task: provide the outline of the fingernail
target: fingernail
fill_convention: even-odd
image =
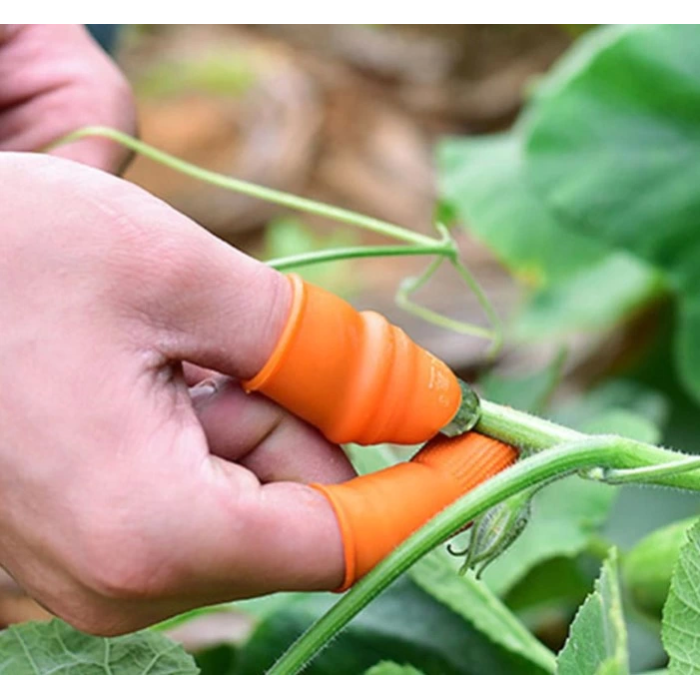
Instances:
[[[208,379],[189,389],[189,392],[192,403],[195,408],[199,408],[211,399],[218,392],[218,386],[215,381]]]

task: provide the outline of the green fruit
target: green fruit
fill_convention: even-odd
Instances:
[[[693,517],[669,525],[655,531],[637,543],[624,559],[623,570],[624,579],[631,598],[637,608],[647,614],[660,619],[663,607],[669,592],[672,574],[681,549],[687,540],[687,531],[697,519]]]

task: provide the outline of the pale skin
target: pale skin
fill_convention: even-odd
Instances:
[[[126,160],[123,150],[98,138],[63,147],[59,157],[26,153],[83,125],[97,123],[133,131],[135,120],[130,92],[122,76],[80,27],[68,25],[0,26],[0,210],[3,222],[0,251],[0,564],[42,605],[84,631],[110,636],[138,629],[193,607],[281,590],[330,590],[340,585],[344,575],[342,545],[334,513],[324,498],[306,485],[313,482],[339,483],[356,475],[340,448],[325,441],[317,431],[260,396],[244,394],[237,382],[259,372],[282,331],[291,299],[284,276],[228,246],[159,200],[114,176]]]

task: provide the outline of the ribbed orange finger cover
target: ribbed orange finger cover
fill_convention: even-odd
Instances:
[[[460,406],[461,391],[455,376],[445,364],[417,345],[401,330],[375,312],[359,312],[339,297],[304,281],[296,275],[289,275],[293,291],[292,308],[285,328],[273,353],[259,374],[242,385],[248,391],[258,391],[318,428],[330,440],[336,443],[375,444],[379,443],[416,444],[428,440],[453,419]]]
[[[434,516],[461,496],[512,464],[518,457],[517,449],[501,442],[473,432],[458,437],[448,438],[439,435],[417,454],[412,461],[336,485],[311,485],[328,499],[337,517],[343,541],[345,560],[345,577],[340,590],[345,590],[362,577],[402,542]]]

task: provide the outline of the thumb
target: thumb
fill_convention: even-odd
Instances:
[[[286,322],[291,302],[291,288],[285,276],[222,241],[164,203],[129,185],[134,190],[120,209],[127,212],[129,227],[137,233],[131,236],[139,250],[129,252],[134,261],[132,272],[136,283],[130,294],[131,305],[141,318],[146,318],[152,332],[152,342],[167,360],[188,362],[242,380],[250,379],[260,370],[272,352]]]
[[[158,332],[160,347],[166,359],[189,362],[239,378],[248,391],[259,391],[316,427],[332,442],[370,444],[386,442],[414,444],[426,441],[455,418],[463,397],[458,381],[449,368],[379,314],[357,311],[346,301],[295,276],[284,276],[216,239],[191,221],[154,199],[138,209],[138,226],[151,241],[150,256],[152,268],[148,284],[137,289]]]
[[[182,330],[176,359],[185,360],[240,378],[246,391],[259,391],[317,428],[332,442],[370,444],[386,442],[416,444],[428,440],[451,421],[461,405],[462,393],[456,378],[446,365],[413,342],[403,331],[375,312],[359,312],[342,299],[293,275],[286,277],[210,238],[188,252],[186,267],[183,263],[172,283],[187,288],[186,298],[168,306],[170,326]]]

